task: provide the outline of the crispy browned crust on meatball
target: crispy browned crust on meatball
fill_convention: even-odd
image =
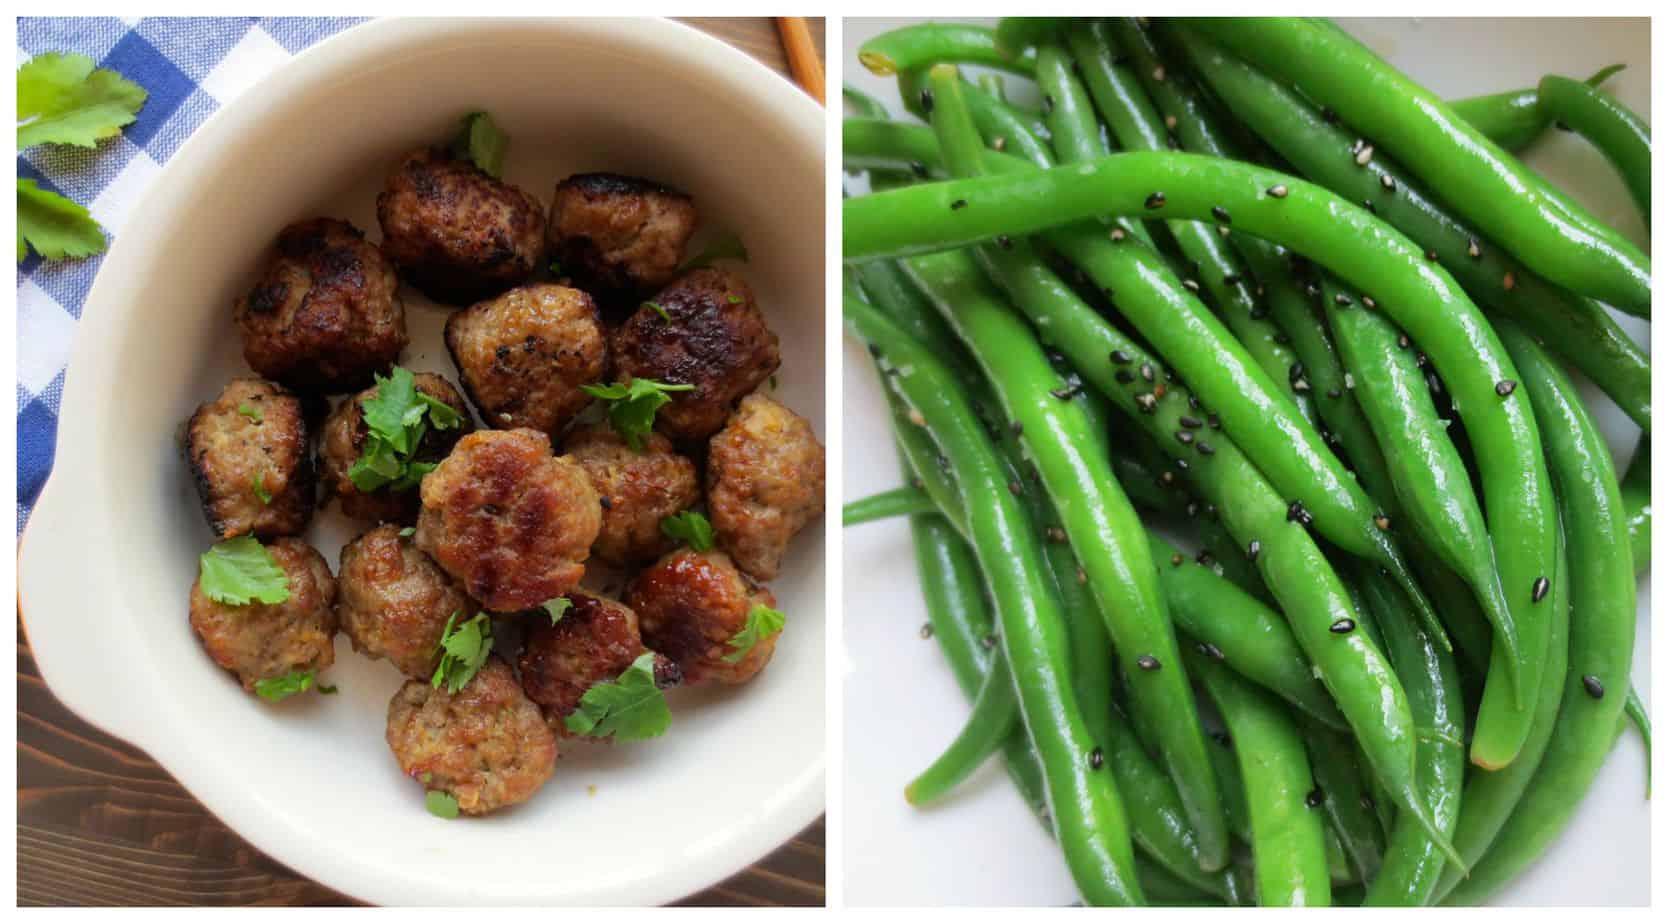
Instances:
[[[350,542],[341,552],[336,613],[342,629],[356,650],[372,659],[386,658],[405,675],[420,680],[430,679],[438,657],[437,648],[448,620],[455,615],[462,622],[478,609],[447,575],[407,537],[401,537],[399,527],[389,524],[374,528]]]
[[[363,387],[371,382],[373,373],[386,371],[398,358],[408,339],[394,267],[377,247],[364,240],[362,231],[345,221],[317,217],[290,225],[279,234],[276,255],[254,286],[236,302],[236,318],[242,332],[245,359],[256,372],[297,389],[334,393]]]
[[[190,622],[208,654],[218,665],[235,674],[246,691],[252,691],[259,680],[283,677],[293,671],[322,671],[334,663],[333,639],[338,626],[333,607],[337,586],[323,557],[303,540],[285,536],[266,546],[273,559],[286,576],[290,598],[281,603],[236,605],[214,601],[201,590],[200,579],[192,585],[189,607]]]
[[[475,676],[455,695],[421,680],[408,680],[396,693],[389,706],[386,739],[403,772],[430,791],[442,791],[454,796],[462,813],[479,816],[529,799],[553,774],[558,742],[535,704],[526,697],[507,663],[493,655]]]
[[[524,190],[488,176],[467,159],[455,157],[447,148],[425,148],[408,155],[391,175],[377,201],[378,219],[383,232],[382,250],[398,265],[402,276],[434,300],[463,306],[525,282],[538,267],[543,251],[545,214],[540,202]]]
[[[699,684],[711,681],[729,684],[744,683],[762,670],[773,654],[777,634],[760,639],[749,652],[733,664],[723,658],[736,650],[727,643],[746,627],[748,613],[754,605],[775,606],[773,594],[746,577],[721,550],[698,553],[686,547],[672,552],[641,572],[629,587],[625,602],[637,613],[644,644],[671,659],[680,667],[684,684]]]
[[[600,528],[600,504],[583,469],[571,460],[552,456],[549,438],[540,431],[522,429],[503,431],[481,430],[462,438],[449,456],[422,481],[416,543],[488,610],[507,613],[530,609],[571,590],[583,576],[586,558]]]
[[[538,284],[517,288],[452,315],[445,326],[445,340],[464,386],[487,426],[502,429],[526,427],[556,435],[593,400],[580,387],[604,380],[608,370],[607,342],[598,311],[590,296],[580,290],[552,284]]]
[[[533,628],[526,634],[519,660],[523,689],[531,700],[543,707],[553,729],[561,736],[568,735],[563,719],[578,709],[581,698],[595,684],[613,681],[647,650],[640,636],[636,614],[624,604],[607,598],[576,592],[567,595],[572,605],[553,626],[541,613],[533,617]],[[655,680],[662,689],[673,685],[682,678],[676,664],[658,653],[655,658]]]
[[[823,514],[825,503],[825,450],[807,421],[783,405],[766,396],[755,394],[745,397],[725,428],[711,439],[707,464],[708,507],[718,544],[728,552],[739,567],[760,582],[775,578],[788,543],[807,523]]]
[[[592,550],[599,559],[619,566],[652,559],[670,550],[676,544],[659,528],[662,520],[694,505],[701,495],[695,463],[674,451],[669,439],[652,432],[642,441],[643,451],[633,451],[609,424],[601,423],[575,430],[564,443],[566,454],[585,469],[602,507],[602,526]]]
[[[297,534],[305,529],[315,506],[315,481],[302,402],[294,395],[274,383],[252,378],[232,379],[215,400],[201,405],[187,423],[185,453],[206,518],[217,537],[224,539],[249,534],[265,538]],[[265,491],[271,502],[262,502],[259,491]],[[247,407],[252,415],[239,414],[239,406]]]
[[[348,475],[352,467],[362,454],[369,431],[364,421],[362,402],[377,395],[379,386],[374,386],[342,400],[323,423],[318,452],[318,469],[326,492],[339,500],[342,512],[352,518],[372,522],[414,523],[419,509],[419,495],[416,487],[398,492],[386,486],[370,493],[361,492]],[[417,390],[450,406],[462,416],[460,427],[444,430],[430,426],[425,433],[414,456],[416,461],[438,463],[460,439],[475,428],[464,398],[453,385],[441,376],[429,373],[416,373],[413,377]]]
[[[702,268],[686,273],[652,299],[671,320],[645,304],[615,332],[612,343],[618,379],[646,378],[669,383],[695,385],[694,390],[671,393],[671,402],[657,411],[655,427],[677,441],[705,440],[722,427],[734,403],[770,376],[780,365],[778,338],[767,326],[748,286],[740,277],[720,268]]]
[[[547,233],[547,243],[565,274],[570,274],[581,285],[607,301],[631,301],[665,286],[675,275],[698,221],[691,196],[647,179],[608,173],[592,173],[571,176],[556,185]]]

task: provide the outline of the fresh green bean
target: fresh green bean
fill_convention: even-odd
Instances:
[[[1308,753],[1315,787],[1311,799],[1318,797],[1333,830],[1337,833],[1348,859],[1363,881],[1370,881],[1377,875],[1385,849],[1384,835],[1364,786],[1363,768],[1357,763],[1355,746],[1348,737],[1314,723],[1299,720],[1298,727]]]
[[[1642,739],[1646,778],[1645,796],[1648,800],[1651,795],[1652,762],[1651,723],[1646,709],[1635,688],[1630,686],[1624,709],[1628,720],[1635,728]]]
[[[1028,77],[1035,71],[1034,53],[1022,52],[1010,55],[999,49],[995,31],[986,27],[951,23],[922,23],[893,30],[868,40],[859,47],[857,59],[869,71],[879,76],[888,76],[945,62],[981,65]]]
[[[1518,152],[1536,140],[1552,124],[1552,118],[1541,109],[1537,89],[1533,87],[1498,93],[1469,97],[1447,102],[1453,111],[1483,135],[1507,151]],[[1602,68],[1585,82],[1590,86],[1599,86],[1611,76],[1626,68],[1622,63]]]
[[[1650,442],[1647,434],[1639,443],[1620,484],[1620,488],[1625,509],[1632,557],[1635,574],[1642,575],[1650,571],[1652,507],[1651,503]]]
[[[998,148],[1041,167],[1053,166],[1054,156],[1049,145],[1050,133],[1048,121],[1003,103],[964,80],[963,92],[981,132]],[[925,120],[931,118],[926,102],[932,97],[927,82],[928,69],[904,71],[898,75],[899,92],[906,109],[918,118]]]
[[[937,506],[924,492],[913,488],[899,488],[846,503],[842,509],[842,525],[847,527],[896,516],[937,512]]]
[[[905,787],[905,798],[911,805],[922,806],[938,801],[958,786],[998,749],[1017,727],[1018,706],[1015,698],[1013,680],[1005,659],[993,658],[988,672],[977,692],[971,711],[960,733],[940,756]]]
[[[1542,78],[1537,90],[1542,113],[1583,136],[1609,160],[1621,176],[1648,227],[1650,223],[1651,150],[1649,125],[1611,95],[1589,84],[1554,75]]]
[[[1062,27],[1069,27],[1074,23],[1071,19],[1058,17],[1004,17],[998,21],[995,31],[995,42],[999,51],[1012,57],[1018,57],[1035,47],[1044,44],[1054,37]]]

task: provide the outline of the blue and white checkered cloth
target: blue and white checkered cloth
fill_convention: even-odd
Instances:
[[[86,206],[111,239],[119,236],[132,208],[167,161],[206,118],[301,50],[361,20],[344,18],[19,18],[17,65],[43,52],[82,53],[142,86],[150,94],[135,123],[92,150],[60,146],[40,146],[19,154],[17,173]],[[64,374],[84,302],[103,257],[47,262],[32,253],[18,268],[17,308],[17,528],[20,533],[52,465]]]

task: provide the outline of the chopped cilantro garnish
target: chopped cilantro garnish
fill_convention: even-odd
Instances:
[[[455,797],[448,793],[436,790],[426,791],[425,800],[425,806],[429,813],[437,817],[450,820],[459,817],[459,806]]]
[[[563,617],[574,605],[568,597],[558,597],[545,602],[542,606],[551,617],[551,622],[553,626],[560,622]]]
[[[448,620],[434,652],[443,654],[431,680],[434,688],[438,689],[444,684],[449,694],[455,694],[468,684],[486,662],[491,653],[493,640],[490,619],[486,613],[480,613],[453,629],[458,614],[454,613]]]
[[[413,536],[416,531],[414,527],[407,527],[400,529],[398,535],[403,538],[407,538]]]
[[[671,714],[662,692],[654,681],[654,653],[644,652],[615,681],[595,684],[582,695],[578,709],[564,719],[567,729],[577,734],[601,738],[612,737],[618,742],[656,737],[664,733],[671,723]]]
[[[680,267],[681,271],[707,266],[718,260],[731,259],[746,263],[749,258],[746,249],[739,236],[726,231],[710,242],[701,252],[688,260]]]
[[[278,702],[291,696],[305,691],[313,686],[315,675],[313,669],[304,671],[292,671],[282,677],[268,678],[257,681],[254,688],[257,695],[270,702]],[[332,687],[327,690],[333,694],[336,688]],[[326,692],[325,688],[321,686],[319,691]]]
[[[464,419],[458,410],[418,390],[412,372],[396,365],[387,378],[376,376],[376,393],[360,403],[368,434],[360,455],[347,474],[357,489],[366,493],[386,487],[399,491],[415,487],[436,464],[411,460],[430,425],[443,431],[461,426]]]
[[[669,323],[672,319],[664,307],[657,303],[652,301],[646,301],[642,303],[644,307],[648,307],[659,315],[664,320]]]
[[[648,379],[636,378],[627,383],[581,386],[582,390],[593,397],[610,402],[609,418],[613,427],[634,451],[641,451],[643,439],[652,429],[656,411],[671,400],[668,392],[693,391],[694,385],[664,383]]]
[[[727,663],[737,663],[743,658],[762,640],[778,633],[785,627],[785,614],[762,604],[755,604],[749,612],[745,626],[730,639],[728,643],[733,650],[721,658]]]
[[[712,548],[714,535],[711,523],[705,516],[696,511],[686,510],[661,520],[660,529],[668,537],[682,541],[696,552],[705,552]]]
[[[739,296],[731,294],[726,298],[730,304],[740,304],[745,300]]]
[[[244,606],[254,600],[264,604],[282,603],[290,598],[286,573],[276,563],[267,549],[253,536],[242,536],[215,544],[200,556],[200,587],[205,595],[218,602]]]
[[[263,412],[258,408],[253,406],[246,402],[241,402],[237,409],[237,413],[249,419],[254,422],[259,423],[263,421]]]
[[[469,114],[464,117],[460,131],[453,144],[453,152],[460,157],[467,157],[478,169],[496,179],[501,177],[503,160],[509,139],[497,128],[489,113],[478,111]]]
[[[263,505],[269,505],[272,499],[271,495],[264,486],[264,479],[265,471],[263,470],[257,474],[253,482],[253,488],[254,492]]]

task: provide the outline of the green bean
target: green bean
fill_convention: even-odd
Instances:
[[[1319,104],[1331,106],[1348,122],[1417,172],[1433,191],[1516,256],[1556,284],[1646,317],[1650,303],[1650,259],[1617,233],[1593,234],[1597,221],[1572,200],[1537,182],[1520,162],[1491,143],[1430,92],[1409,79],[1341,30],[1298,19],[1223,18],[1191,21],[1192,26],[1212,36],[1261,69],[1292,84]]]
[[[1066,621],[1048,589],[1048,574],[1035,540],[1034,524],[1009,489],[1006,471],[949,370],[892,322],[857,298],[847,297],[843,316],[855,334],[877,348],[891,369],[911,368],[910,375],[886,375],[887,384],[904,396],[929,429],[955,473],[977,556],[995,597],[1003,649],[1012,668],[1026,727],[1043,761],[1050,808],[1058,840],[1079,889],[1089,904],[1141,904],[1125,811],[1110,774],[1099,773],[1091,754],[1096,747],[1070,684]]]
[[[988,28],[973,25],[946,23],[922,23],[893,30],[868,40],[859,47],[857,59],[869,71],[879,76],[888,76],[945,62],[981,65],[1028,77],[1034,72],[1035,55],[1028,52],[1010,55],[999,50],[995,31]]]
[[[1388,651],[1409,695],[1419,729],[1419,761],[1422,792],[1438,822],[1451,832],[1457,821],[1465,767],[1464,722],[1457,662],[1413,618],[1396,588],[1376,575],[1369,575],[1362,585],[1370,609],[1385,634]],[[1402,817],[1393,825],[1380,869],[1370,882],[1365,899],[1367,905],[1419,906],[1429,902],[1446,861],[1443,855],[1414,821]]]
[[[1543,756],[1516,807],[1471,875],[1448,895],[1449,902],[1478,903],[1533,862],[1569,822],[1610,751],[1615,727],[1623,714],[1633,651],[1636,603],[1623,507],[1606,442],[1570,382],[1526,332],[1505,322],[1499,332],[1517,363],[1544,433],[1565,527],[1569,566],[1570,619],[1568,669],[1559,712]]]
[[[1018,710],[1012,678],[1005,659],[993,658],[988,672],[977,693],[970,713],[960,733],[940,756],[905,787],[905,798],[911,805],[924,806],[943,798],[974,772],[987,758],[997,750],[1016,728]]]
[[[1001,74],[993,73],[985,73],[979,75],[976,81],[976,86],[996,100],[1003,103],[1008,103],[1007,89],[1005,81]]]
[[[937,512],[937,506],[924,492],[913,488],[899,488],[847,503],[842,507],[842,525],[847,527],[896,516]]]
[[[980,89],[963,81],[963,94],[972,110],[980,130],[997,147],[1041,167],[1053,166],[1054,156],[1047,142],[1050,137],[1049,126],[1045,120],[1002,103]],[[902,72],[898,76],[899,92],[905,107],[918,118],[926,120],[931,116],[924,103],[931,95],[927,83],[927,68]]]
[[[1551,124],[1552,118],[1541,109],[1536,88],[1526,88],[1505,92],[1469,97],[1447,102],[1453,111],[1483,135],[1507,151],[1520,151],[1538,138]],[[1611,76],[1626,68],[1622,63],[1602,68],[1585,82],[1590,86],[1599,86]]]
[[[1224,904],[1223,899],[1200,890],[1185,882],[1156,862],[1139,855],[1136,862],[1138,879],[1150,904],[1156,907],[1189,907],[1220,906]]]
[[[1280,702],[1240,679],[1208,658],[1189,652],[1189,665],[1217,706],[1232,737],[1247,792],[1257,899],[1264,906],[1326,905],[1330,903],[1330,877],[1326,862],[1322,816],[1306,803],[1312,784],[1309,764],[1295,726]]]
[[[1060,17],[1003,17],[998,21],[995,31],[995,42],[999,51],[1012,57],[1017,57],[1053,38],[1062,27],[1073,25],[1073,20]]]
[[[1348,737],[1314,723],[1299,720],[1298,727],[1309,756],[1314,788],[1311,798],[1319,797],[1332,829],[1336,832],[1350,862],[1365,882],[1377,875],[1385,851],[1384,835],[1364,786],[1364,775],[1356,759],[1356,750]]]
[[[1636,575],[1646,574],[1650,569],[1652,507],[1651,503],[1650,442],[1647,434],[1640,441],[1620,484],[1620,488],[1625,509],[1634,570]]]
[[[1249,808],[1245,786],[1238,764],[1238,759],[1232,748],[1231,740],[1225,732],[1219,732],[1212,736],[1213,746],[1210,751],[1213,767],[1217,776],[1219,788],[1223,794],[1223,802],[1230,829],[1236,838],[1249,846],[1252,842]]]
[[[1630,686],[1624,710],[1630,723],[1634,725],[1642,740],[1646,775],[1645,798],[1649,799],[1651,795],[1651,774],[1652,766],[1651,723],[1646,709],[1635,688]]]
[[[1305,175],[1351,200],[1373,203],[1375,213],[1408,236],[1448,270],[1489,309],[1521,320],[1604,390],[1642,429],[1650,430],[1650,360],[1599,303],[1558,289],[1500,248],[1489,245],[1477,230],[1456,218],[1388,157],[1376,152],[1366,164],[1359,164],[1359,141],[1287,87],[1246,65],[1191,29],[1167,27],[1161,31],[1179,45],[1219,98]]]
[[[1537,90],[1542,113],[1583,136],[1607,158],[1620,174],[1648,227],[1650,223],[1651,150],[1649,125],[1612,96],[1589,84],[1554,75],[1542,78]]]

